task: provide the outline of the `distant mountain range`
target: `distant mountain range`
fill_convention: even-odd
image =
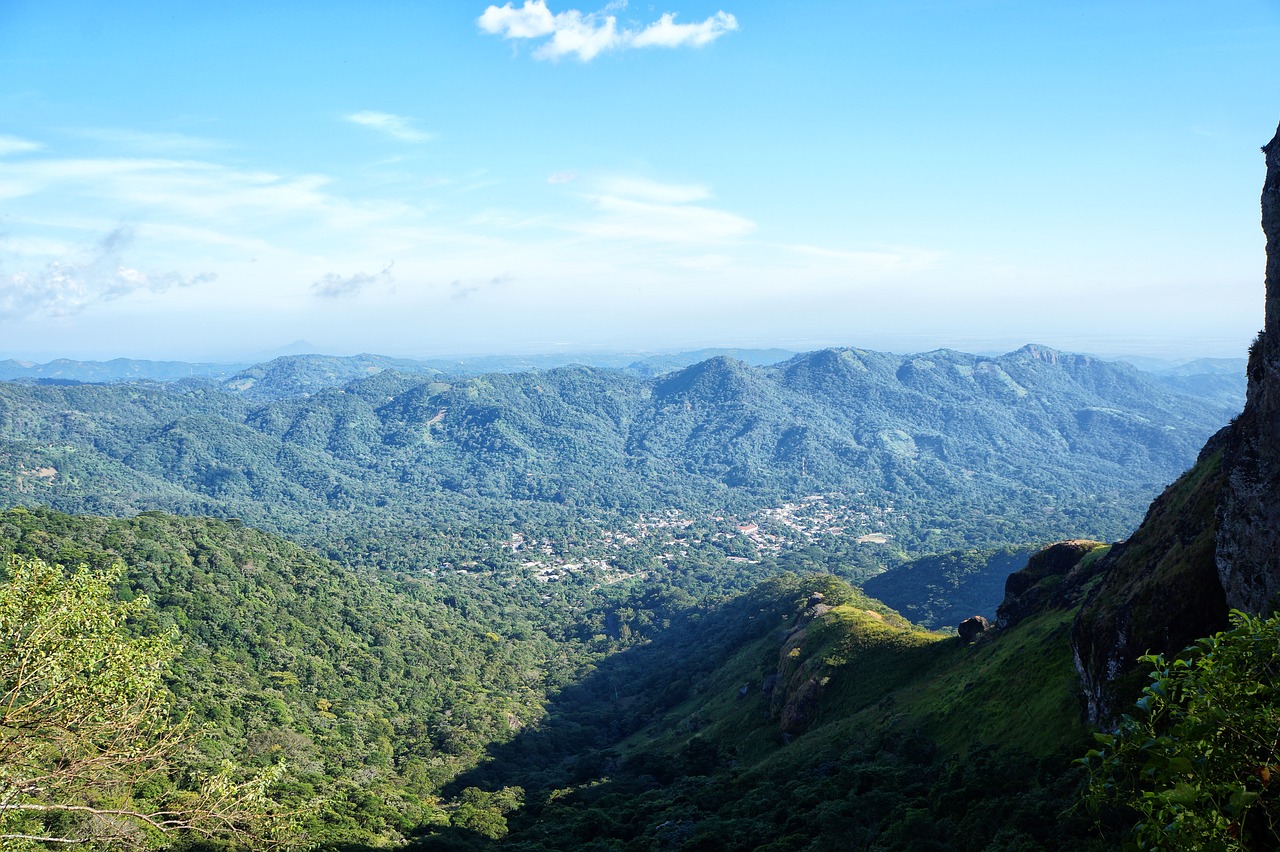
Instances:
[[[81,361],[61,358],[44,364],[10,359],[0,362],[0,381],[25,380],[48,384],[83,382],[96,383],[143,380],[168,381],[199,378],[222,383],[225,388],[253,399],[271,399],[310,394],[389,369],[417,375],[479,376],[488,373],[507,373],[554,369],[574,365],[615,369],[647,377],[663,375],[714,357],[726,356],[753,366],[768,366],[794,357],[796,353],[780,349],[711,348],[653,355],[618,353],[572,353],[522,356],[504,355],[417,360],[370,354],[347,356],[299,353],[283,355],[258,363],[204,363],[117,358],[110,361]],[[1171,390],[1238,408],[1244,405],[1245,358],[1205,358],[1173,365],[1148,359],[1137,366]]]
[[[145,509],[237,516],[286,531],[322,516],[347,525],[369,517],[452,517],[460,505],[517,505],[639,511],[671,506],[743,513],[811,493],[841,493],[848,502],[882,511],[882,530],[917,552],[1074,536],[1119,537],[1138,521],[1141,507],[1190,464],[1203,441],[1235,413],[1231,407],[1177,393],[1130,366],[1029,345],[997,359],[945,350],[906,356],[850,349],[818,351],[760,368],[722,355],[650,379],[630,370],[573,367],[459,378],[383,358],[291,356],[214,383],[206,379],[53,387],[11,382],[0,385],[0,497],[6,504],[48,503],[66,510],[120,514]]]
[[[464,376],[544,370],[573,365],[621,369],[641,375],[656,375],[688,366],[708,358],[725,355],[755,366],[780,362],[796,354],[784,349],[713,348],[661,354],[611,353],[570,353],[535,355],[497,355],[417,360],[372,354],[337,356],[306,352],[287,352],[260,362],[211,363],[117,358],[109,361],[89,361],[58,359],[45,363],[11,359],[0,361],[0,381],[25,380],[48,383],[99,383],[140,380],[171,381],[199,377],[226,382],[230,388],[254,397],[308,394],[388,369],[414,374]]]
[[[227,378],[250,365],[246,364],[198,363],[175,361],[158,361],[120,358],[108,361],[86,361],[59,359],[42,364],[11,359],[0,361],[0,381],[20,380],[78,382],[112,382],[138,380],[169,381],[192,377]]]

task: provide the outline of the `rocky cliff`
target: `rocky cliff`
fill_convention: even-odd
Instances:
[[[1265,325],[1250,352],[1247,399],[1244,411],[1231,430],[1225,453],[1226,485],[1218,513],[1217,569],[1229,606],[1256,614],[1273,607],[1280,593],[1280,480],[1280,131],[1265,148],[1267,174],[1261,199],[1262,223],[1267,242]]]
[[[1092,587],[1072,627],[1072,649],[1084,690],[1090,722],[1109,724],[1122,704],[1142,687],[1142,679],[1135,671],[1137,657],[1146,652],[1176,653],[1195,639],[1225,627],[1230,607],[1257,614],[1271,611],[1280,600],[1280,129],[1264,150],[1267,170],[1262,197],[1262,226],[1267,239],[1265,326],[1250,352],[1247,402],[1243,413],[1207,444],[1196,465],[1155,500],[1142,524],[1128,541],[1112,549],[1098,566],[1099,581]]]

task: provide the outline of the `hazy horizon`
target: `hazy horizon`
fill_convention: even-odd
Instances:
[[[719,2],[457,2],[390,8],[319,4],[176,6],[157,16],[150,4],[15,0],[0,8],[0,357],[238,361],[306,339],[322,352],[420,358],[606,350],[659,352],[735,348],[1009,351],[1029,342],[1107,357],[1242,357],[1262,321],[1261,146],[1274,133],[1280,102],[1271,85],[1280,9],[1262,0],[1046,4],[994,0],[898,4]]]

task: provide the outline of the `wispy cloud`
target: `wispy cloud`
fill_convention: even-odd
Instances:
[[[557,59],[571,54],[586,63],[604,51],[651,47],[702,47],[739,27],[734,15],[720,11],[698,23],[677,24],[675,13],[664,13],[657,21],[641,27],[619,26],[617,16],[608,13],[627,4],[611,4],[601,11],[586,13],[575,9],[553,14],[543,0],[526,0],[519,9],[509,2],[502,6],[490,5],[476,21],[484,32],[508,39],[546,39],[533,54],[538,59]]]
[[[40,144],[35,142],[12,136],[4,135],[0,135],[0,156],[7,156],[12,154],[29,152],[38,150],[44,147]]]
[[[362,203],[328,193],[328,176],[311,174],[285,176],[263,171],[247,171],[209,162],[155,158],[105,158],[97,159],[58,159],[6,163],[0,160],[0,200],[52,193],[70,193],[127,207],[162,222],[215,223],[233,230],[246,230],[249,225],[260,227],[271,221],[309,222],[349,231],[380,224],[406,215],[405,205],[384,201]]]
[[[674,184],[655,181],[645,178],[622,176],[611,176],[602,179],[599,184],[602,194],[622,196],[658,203],[676,204],[707,200],[711,194],[709,187],[696,184]]]
[[[394,279],[391,273],[394,261],[376,274],[358,273],[344,277],[333,273],[328,273],[313,283],[311,287],[313,294],[319,297],[329,298],[350,297],[358,294],[370,285],[379,282],[391,283]]]
[[[105,235],[78,260],[52,262],[35,273],[21,272],[0,276],[0,318],[19,318],[38,313],[54,316],[66,316],[78,313],[91,304],[119,298],[138,291],[163,292],[175,287],[187,287],[214,280],[216,276],[210,272],[188,277],[176,272],[150,273],[123,265],[122,256],[133,241],[133,231],[125,225]]]
[[[604,194],[593,199],[602,216],[579,226],[580,231],[593,236],[634,239],[673,243],[711,243],[728,241],[743,237],[755,230],[755,223],[736,214],[699,205],[654,203]]]
[[[200,153],[225,149],[231,146],[225,141],[172,132],[153,132],[114,128],[81,128],[70,132],[76,136],[118,147],[132,154],[136,153],[171,156],[187,153]]]
[[[741,216],[694,202],[705,201],[711,197],[710,188],[694,184],[670,184],[637,177],[613,176],[596,181],[597,194],[584,196],[600,214],[593,219],[575,224],[573,229],[590,236],[680,244],[721,243],[737,240],[755,230],[755,223]]]
[[[388,113],[373,111],[363,111],[345,115],[346,120],[378,131],[398,140],[417,143],[428,141],[435,138],[435,134],[413,127],[413,119]]]

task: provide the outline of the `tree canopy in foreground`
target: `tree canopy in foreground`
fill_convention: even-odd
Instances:
[[[184,720],[173,720],[164,679],[167,664],[179,653],[176,630],[132,637],[126,627],[151,606],[146,596],[120,601],[114,591],[123,568],[95,571],[83,566],[71,572],[42,561],[12,556],[4,563],[0,602],[0,849],[19,849],[68,844],[92,848],[146,848],[178,833],[227,838],[251,847],[281,841],[286,821],[272,814],[267,791],[281,770],[278,766],[250,778],[238,777],[235,767],[227,763],[212,772],[197,771],[195,743],[199,733]]]

